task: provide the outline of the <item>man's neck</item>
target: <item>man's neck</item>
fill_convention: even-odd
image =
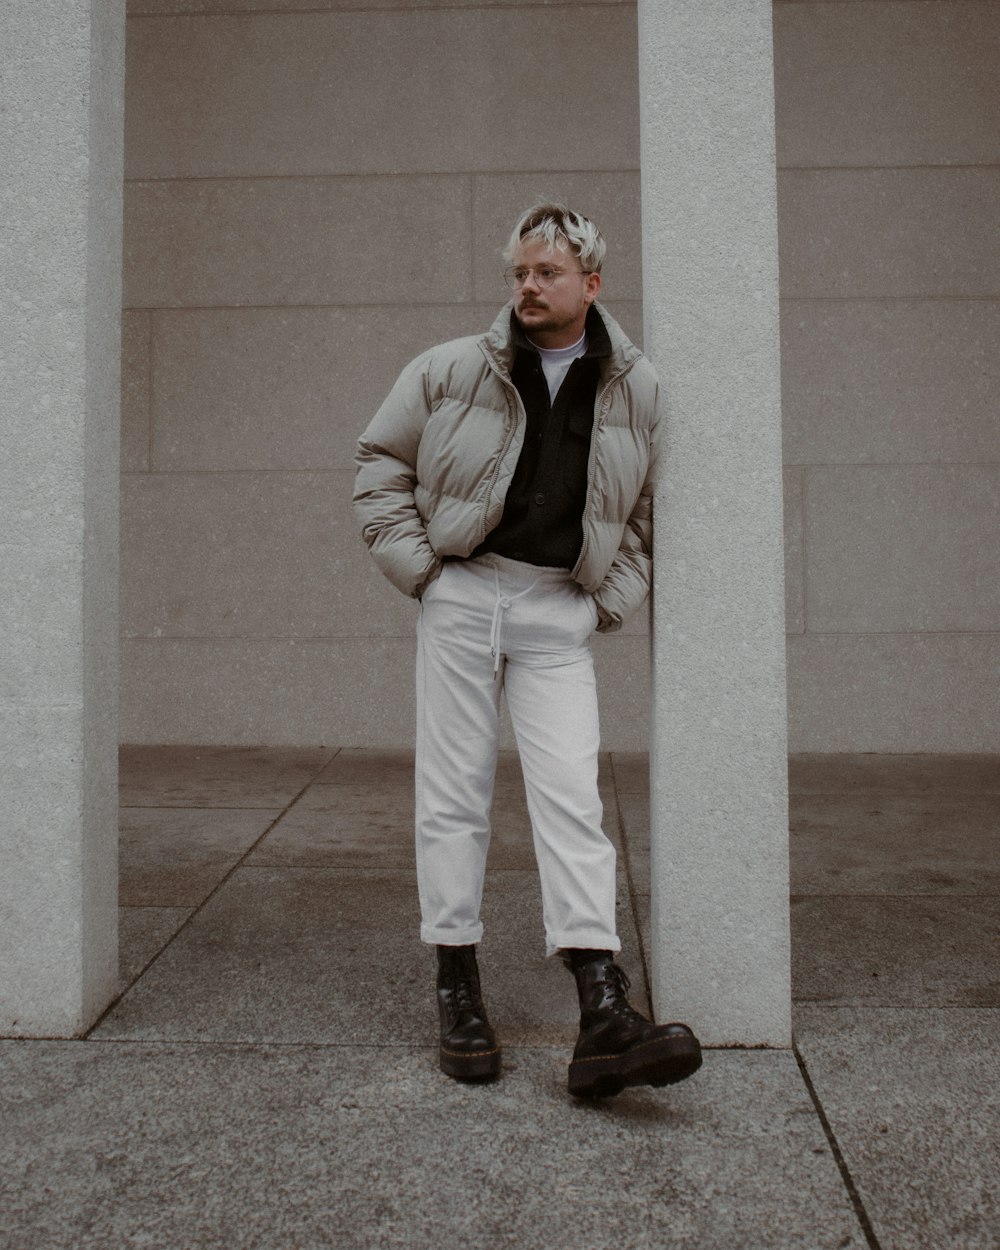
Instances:
[[[579,351],[579,355],[584,353],[578,349],[585,349],[586,337],[586,331],[584,331],[575,342],[561,347],[552,347],[538,341],[536,338],[528,337],[527,340],[529,344],[541,352],[560,352],[569,353],[575,351]]]
[[[533,330],[530,337],[522,325],[525,336],[534,346],[548,350],[568,348],[576,344],[584,333],[584,326],[582,325],[560,330]]]

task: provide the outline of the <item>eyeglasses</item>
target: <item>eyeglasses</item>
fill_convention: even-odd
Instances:
[[[507,269],[504,274],[504,279],[508,287],[513,290],[520,290],[532,274],[534,280],[541,289],[550,289],[559,277],[569,273],[586,275],[594,271],[579,269],[567,270],[549,266],[537,267],[515,267]]]

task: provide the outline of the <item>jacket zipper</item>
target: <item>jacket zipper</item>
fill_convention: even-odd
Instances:
[[[605,400],[614,386],[630,372],[635,363],[635,359],[627,362],[613,377],[609,378],[601,392],[595,405],[595,423],[588,460],[587,487],[581,520],[583,533],[580,553],[572,571],[574,576],[582,567],[589,543],[589,529],[585,523],[591,503],[592,496],[597,437],[605,423],[606,415]]]
[[[488,488],[485,494],[480,527],[480,543],[486,538],[486,517],[495,484],[498,478],[501,466],[513,441],[519,424],[526,426],[526,414],[519,393],[511,380],[505,376],[489,352],[483,347],[483,353],[491,370],[495,373],[505,390],[512,395],[515,403],[515,418],[502,444],[493,473],[488,483]]]

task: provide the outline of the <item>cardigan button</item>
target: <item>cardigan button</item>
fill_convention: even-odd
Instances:
[[[536,505],[540,506],[544,505],[545,501],[545,496],[543,493],[539,493],[534,496],[534,501]]]

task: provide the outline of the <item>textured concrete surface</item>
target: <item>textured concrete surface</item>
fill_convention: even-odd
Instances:
[[[805,611],[808,627],[820,634],[869,633],[988,633],[1000,618],[1000,465],[830,467],[809,472],[805,526],[813,536],[810,550]],[[922,500],[919,512],[911,507],[914,498]]]
[[[119,912],[119,982],[120,992],[124,992],[139,976],[145,968],[165,947],[192,913],[193,908],[177,907],[160,907],[147,905],[132,907],[120,907]]]
[[[880,169],[790,169],[779,172],[779,221],[783,294],[795,298],[900,298],[951,296],[996,299],[1000,286],[1000,260],[991,242],[997,231],[1000,172],[995,166],[952,168],[943,167]],[[825,224],[821,231],[809,227],[820,216]],[[933,253],[936,262],[930,266],[926,258]]]
[[[805,588],[804,565],[805,532],[804,527],[804,473],[800,469],[792,467],[783,469],[784,578],[786,634],[802,633],[805,629]]]
[[[785,460],[791,464],[835,465],[846,462],[883,465],[906,464],[988,463],[995,457],[997,438],[995,384],[990,368],[996,342],[1000,339],[1000,301],[978,301],[941,297],[936,299],[784,300],[782,311],[782,399]]]
[[[124,309],[122,319],[120,468],[123,475],[129,472],[146,472],[150,469],[153,313],[146,309]]]
[[[793,899],[792,922],[795,952],[792,963],[793,993],[801,1001],[838,1005],[913,1006],[923,1003],[937,1007],[1000,1006],[1000,974],[997,969],[995,937],[1000,930],[1000,897],[906,896],[865,895],[806,896]]]
[[[262,10],[270,12],[302,11],[302,0],[128,0],[129,14],[199,14],[252,12]],[[333,12],[344,9],[361,10],[396,9],[400,7],[400,0],[312,0],[309,12]],[[480,7],[479,0],[407,0],[407,7],[414,9],[428,7],[436,9]],[[514,6],[518,8],[527,8],[551,4],[551,0],[494,0],[492,7]],[[601,4],[630,6],[635,0],[598,0]]]
[[[166,179],[260,174],[363,175],[387,169],[399,174],[464,171],[634,168],[636,157],[635,13],[629,5],[580,5],[573,8],[571,22],[561,10],[540,6],[530,12],[531,39],[524,39],[524,15],[505,6],[450,9],[398,7],[394,11],[300,12],[292,17],[259,13],[248,41],[245,20],[231,16],[206,17],[196,22],[151,18],[133,23],[129,54],[130,92],[126,127],[129,177]],[[557,143],[537,142],[538,119],[543,116]],[[586,90],[566,90],[573,80],[586,84]]]
[[[995,676],[1000,669],[1000,632],[976,634],[915,633],[820,635],[789,635],[786,641],[790,744],[794,750],[806,752],[985,753],[997,750],[997,692]]]
[[[122,810],[120,823],[119,880],[119,901],[123,906],[136,907],[155,905],[170,907],[197,907],[218,883],[220,876],[234,866],[280,815],[280,810],[140,808]]]
[[[998,437],[993,368],[1000,286],[996,257],[997,209],[997,7],[978,3],[924,4],[902,1],[891,5],[794,3],[773,5],[782,279],[783,427],[785,462],[800,468],[807,513],[803,574],[808,593],[803,634],[788,639],[790,735],[792,750],[968,751],[997,749],[995,570],[991,568],[997,512],[992,476]]]
[[[208,745],[183,747],[122,747],[120,754],[121,768],[119,800],[122,807],[243,808],[284,808],[335,756],[336,748],[220,747]]]
[[[269,1042],[334,1045],[426,1043],[433,1035],[436,1010],[426,988],[433,980],[433,959],[415,936],[415,873],[405,870],[324,868],[312,865],[307,868],[241,868],[207,902],[137,984],[102,1021],[93,1036],[108,1039]],[[535,871],[491,871],[482,913],[487,929],[481,952],[488,1001],[511,1044],[568,1044],[573,1040],[574,1002],[572,982],[560,963],[545,959],[540,897]],[[641,988],[640,952],[627,906],[620,917],[626,968]]]
[[[0,1030],[28,1035],[72,1036],[92,1023],[114,993],[116,981],[115,756],[118,738],[117,703],[118,498],[122,207],[122,87],[124,72],[124,0],[99,5],[9,6],[0,53],[0,140],[3,300],[0,309],[0,535],[0,788],[6,808],[0,826]]]
[[[0,1245],[7,1247],[197,1246],[205,1250],[289,1246],[365,1250],[457,1244],[476,1249],[649,1250],[666,1244],[688,1250],[753,1248],[783,1250],[861,1250],[865,1245],[793,1059],[788,1054],[710,1055],[697,1081],[669,1093],[632,1091],[606,1107],[574,1105],[566,1097],[564,1055],[546,1048],[511,1051],[502,1081],[489,1087],[463,1086],[436,1073],[430,1050],[399,1045],[341,1048],[142,1045],[95,1043],[77,1046],[0,1047],[5,1073],[0,1179],[5,1215]],[[26,1165],[41,1147],[48,1162],[44,1172]]]
[[[144,976],[97,1027],[96,1037],[247,1042],[257,1039],[280,1042],[351,1044],[366,1038],[383,1044],[394,1036],[407,1043],[421,1040],[428,1023],[420,1020],[429,965],[425,950],[413,940],[413,874],[374,869],[361,870],[238,868],[224,888],[209,899]],[[366,999],[374,1010],[356,1010]]]
[[[269,1245],[419,1250],[451,1240],[538,1250],[672,1246],[694,1250],[990,1249],[1000,1210],[995,1130],[999,1009],[940,1008],[933,983],[917,984],[898,956],[919,933],[874,936],[845,920],[836,931],[796,929],[796,954],[821,966],[862,958],[876,944],[895,951],[880,981],[894,1004],[870,1009],[865,986],[840,978],[845,1007],[800,1005],[795,1014],[796,1052],[710,1050],[696,1078],[669,1090],[635,1090],[593,1107],[574,1103],[565,1094],[565,1066],[575,1033],[574,997],[564,968],[542,957],[536,874],[528,868],[490,871],[481,963],[491,1010],[506,1045],[503,1078],[485,1089],[451,1083],[436,1069],[432,955],[415,940],[415,880],[392,859],[409,839],[411,762],[402,752],[164,749],[123,752],[123,794],[144,805],[123,809],[123,832],[149,905],[122,908],[123,999],[85,1041],[3,1043],[0,1100],[0,1246],[14,1250],[192,1245],[233,1250]],[[1000,815],[996,759],[808,758],[791,760],[794,793],[824,804],[824,822],[792,847],[795,874],[823,884],[831,843],[860,834],[860,802],[892,805],[890,828],[874,823],[849,895],[810,895],[807,903],[883,905],[875,890],[905,878],[923,898],[943,889],[918,854],[929,808],[960,861],[965,840],[983,839],[988,804]],[[605,803],[619,814],[625,866],[645,853],[649,824],[645,755],[602,758]],[[226,877],[243,832],[225,821],[266,819],[276,795],[290,805],[282,853],[301,866],[251,866],[267,840]],[[636,1004],[646,1004],[642,952],[649,942],[647,895],[630,895],[622,872],[619,918]],[[504,754],[497,777],[497,824],[528,854],[515,756]],[[193,862],[197,874],[217,874],[215,894],[192,909],[165,904]],[[956,967],[985,962],[984,929],[956,924],[950,948]],[[366,837],[373,853],[366,869],[348,867]],[[323,816],[339,834],[314,852]],[[904,827],[909,815],[915,832],[913,865]],[[311,814],[299,830],[290,822],[297,809]],[[180,866],[167,854],[173,829]],[[920,991],[916,1008],[894,1005]],[[383,849],[391,866],[370,866]]]
[[[422,306],[358,308],[326,307],[161,310],[156,316],[156,388],[153,397],[156,427],[153,467],[158,471],[347,469],[350,473],[361,414],[370,408],[374,397],[387,395],[400,370],[431,342],[448,340],[483,329],[474,308],[430,303]],[[337,378],[337,402],[332,404],[328,388],[316,388],[316,377]],[[497,272],[489,297],[502,304],[506,291]]]
[[[922,754],[904,753],[887,755],[850,753],[824,754],[802,753],[789,758],[789,790],[792,795],[836,795],[849,800],[858,795],[883,796],[893,802],[914,796],[929,796],[933,802],[946,802],[950,796],[1000,796],[1000,754]],[[635,788],[642,788],[635,783],[641,778],[642,756],[633,756],[628,761]],[[616,772],[621,769],[616,756]]]
[[[778,4],[774,6],[777,106],[784,123],[779,132],[778,160],[781,165],[870,166],[893,164],[991,164],[1000,158],[1000,102],[995,87],[995,50],[1000,39],[1000,14],[995,5],[964,2],[931,5],[905,0],[890,5],[872,4],[861,14],[854,4]]]
[[[798,1048],[867,1212],[878,1246],[923,1250],[990,1250],[1000,1244],[1000,1149],[997,1129],[1000,1122],[1000,1011],[994,1010],[865,1010],[854,1006],[840,1009],[798,1008],[794,1014]]]
[[[864,795],[796,795],[789,806],[794,868],[792,879],[792,894],[870,893],[881,894],[914,894],[929,883],[938,894],[969,895],[1000,892],[1000,829],[997,824],[997,796],[988,794],[901,794],[887,792]]]
[[[873,815],[863,862],[837,893],[805,897],[842,914],[838,928],[796,927],[794,953],[815,967],[856,966],[883,948],[878,1007],[859,978],[840,976],[842,1006],[796,1005],[796,1051],[709,1050],[697,1076],[669,1090],[638,1089],[594,1106],[570,1101],[564,1083],[576,1021],[571,983],[559,963],[542,958],[536,873],[528,868],[490,872],[482,965],[491,1011],[506,1047],[502,1079],[484,1088],[449,1082],[436,1067],[433,956],[415,939],[416,897],[412,867],[373,867],[397,823],[397,847],[409,833],[411,760],[405,752],[164,749],[123,752],[122,792],[148,805],[121,810],[130,858],[150,903],[122,908],[122,999],[86,1040],[0,1042],[0,1247],[7,1250],[118,1248],[419,1250],[457,1240],[472,1248],[737,1250],[994,1250],[1000,1212],[997,1106],[1000,1006],[941,1007],[943,983],[989,961],[995,918],[980,926],[952,923],[947,966],[937,981],[912,975],[926,951],[918,925],[879,935],[857,923],[861,911],[883,917],[886,903],[961,904],[919,853],[930,807],[961,871],[966,842],[983,842],[988,806],[1000,817],[999,759],[853,756],[792,758],[792,792],[824,807],[808,838],[792,838],[792,872],[821,886],[833,843],[861,835],[864,802],[893,810],[889,826]],[[289,826],[283,852],[303,867],[250,867],[252,851],[228,877],[234,797],[259,804],[236,813],[249,821],[268,816],[264,801],[278,794],[312,815],[297,834]],[[635,863],[648,842],[648,760],[633,753],[601,759],[606,802],[620,813],[625,862]],[[647,1002],[642,952],[649,949],[648,895],[630,895],[622,872],[620,918],[636,1003]],[[166,850],[173,829],[180,858],[189,860],[203,830],[203,871],[218,874],[213,896],[193,908],[164,905],[178,883]],[[517,760],[505,753],[498,768],[498,824],[513,830],[521,819]],[[367,868],[337,866],[337,846],[350,864],[366,828],[374,839]],[[331,829],[320,863],[312,860],[321,816]],[[979,902],[997,903],[996,882],[983,880]],[[135,839],[136,818],[151,819],[151,837]],[[912,898],[876,893],[909,881]]]
[[[471,297],[470,279],[462,259],[471,242],[471,225],[465,207],[470,187],[465,177],[436,178],[415,175],[411,178],[373,177],[176,180],[127,183],[125,199],[125,302],[128,307],[228,306],[350,303],[362,282],[369,302],[422,305],[432,292],[436,302],[456,302]],[[425,241],[400,267],[399,247],[412,237]],[[451,223],[448,238],[435,228],[442,219]],[[248,248],[258,259],[247,265]],[[371,221],[379,220],[380,230],[372,230]]]
[[[371,563],[359,534],[347,536],[353,473],[342,472],[176,473],[129,475],[123,485],[123,511],[132,527],[122,546],[122,576],[137,589],[123,605],[123,629],[127,638],[257,639],[272,636],[293,640],[355,635],[372,616],[402,633],[415,605],[397,592],[391,603],[385,585],[369,575]],[[316,535],[326,535],[336,524],[346,534],[343,544],[316,546]],[[150,558],[167,571],[157,580],[141,579],[140,568]]]
[[[205,743],[224,741],[239,743],[329,741],[342,724],[345,741],[356,745],[362,740],[373,746],[401,746],[410,738],[414,721],[413,695],[415,643],[412,628],[404,638],[360,636],[340,638],[126,639],[122,647],[122,684],[129,697],[122,716],[123,739],[128,742]]]
[[[639,1],[644,295],[648,351],[663,386],[664,454],[654,506],[652,799],[654,910],[654,999],[678,1001],[683,1013],[701,1016],[709,1041],[719,1044],[787,1044],[790,1038],[787,873],[785,629],[778,289],[778,232],[775,182],[771,4],[721,7]]]

